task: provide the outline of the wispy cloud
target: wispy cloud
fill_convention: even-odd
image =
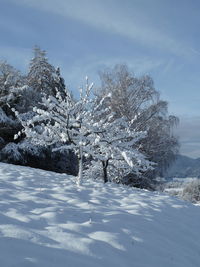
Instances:
[[[168,51],[170,53],[181,56],[189,56],[195,53],[192,49],[185,46],[180,41],[173,38],[168,34],[159,29],[159,25],[153,26],[142,20],[140,14],[138,14],[136,4],[133,14],[128,13],[126,9],[123,9],[123,5],[118,5],[118,1],[89,0],[80,1],[82,0],[57,0],[56,2],[53,0],[9,0],[34,8],[56,14],[82,22],[96,28],[113,34],[117,34],[130,39],[134,42],[137,42],[145,46],[153,47],[157,49]]]

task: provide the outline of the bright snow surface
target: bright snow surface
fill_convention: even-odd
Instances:
[[[5,164],[0,163],[0,267],[34,267],[75,267],[79,266],[84,267],[119,267],[130,267],[200,267],[200,207],[179,200],[164,194],[130,188],[109,183],[105,185],[101,182],[89,181],[84,181],[82,187],[77,187],[74,177],[35,169]]]

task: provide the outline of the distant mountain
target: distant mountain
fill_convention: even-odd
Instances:
[[[180,155],[178,155],[176,160],[175,161],[170,167],[167,171],[166,176],[169,177],[182,177],[180,178],[189,177],[196,177],[200,178],[200,158],[194,159],[186,156]]]

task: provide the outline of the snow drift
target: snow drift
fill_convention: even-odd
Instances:
[[[130,188],[120,185],[90,181],[83,181],[82,187],[77,187],[75,177],[29,168],[0,163],[0,266],[5,267],[30,267],[34,266],[41,267],[76,267],[80,266],[95,267],[105,266],[124,267],[198,267],[200,263],[200,233],[199,229],[200,213],[200,208],[191,204],[163,194]]]

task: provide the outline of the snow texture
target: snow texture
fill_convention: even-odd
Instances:
[[[92,267],[132,267],[198,267],[200,262],[200,233],[199,229],[200,207],[195,206],[164,194],[135,189],[110,183],[105,184],[90,180],[84,180],[81,186],[77,187],[74,177],[41,170],[0,163],[0,266],[5,267],[64,267],[68,266],[75,267],[83,266]]]

